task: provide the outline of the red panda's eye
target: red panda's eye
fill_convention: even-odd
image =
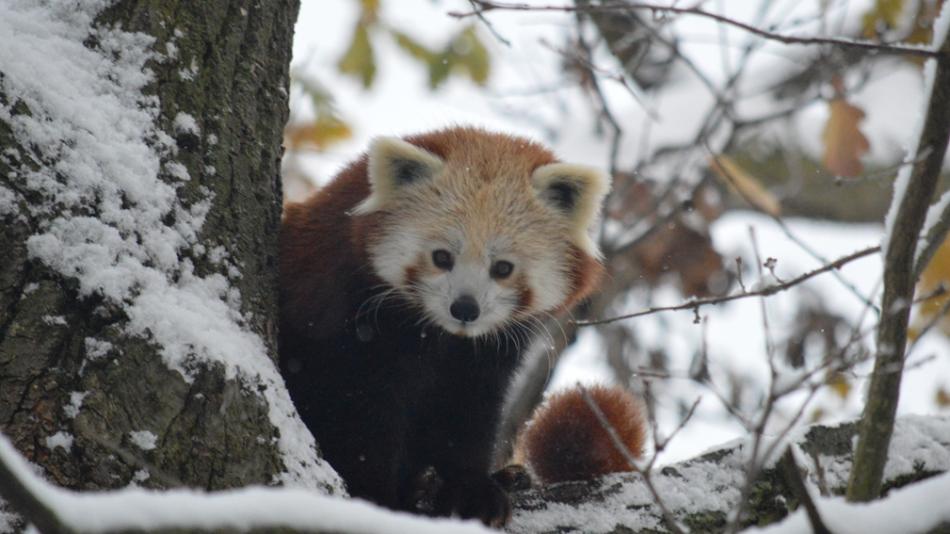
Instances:
[[[490,270],[490,274],[492,278],[503,279],[510,276],[515,266],[510,262],[501,260],[493,263]]]
[[[443,249],[438,249],[432,252],[432,260],[434,265],[440,269],[448,271],[452,269],[454,264],[454,259],[451,253]]]

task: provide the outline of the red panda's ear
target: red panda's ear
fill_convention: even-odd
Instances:
[[[568,218],[571,224],[571,237],[573,242],[583,250],[594,257],[600,257],[599,249],[590,237],[589,231],[598,219],[601,204],[610,187],[610,179],[608,175],[595,168],[580,165],[564,163],[552,163],[537,168],[532,175],[532,183],[538,197],[542,202],[558,213]]]
[[[368,214],[383,208],[400,188],[411,185],[435,176],[442,169],[443,161],[438,156],[401,139],[393,137],[378,137],[371,142],[368,154],[368,170],[371,194],[354,208],[351,213],[358,215]]]

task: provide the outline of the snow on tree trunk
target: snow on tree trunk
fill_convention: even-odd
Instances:
[[[164,2],[91,0],[73,3],[10,0],[0,5],[0,430],[55,483],[73,489],[114,488],[134,484],[150,487],[192,486],[210,489],[287,482],[339,493],[340,481],[318,456],[313,439],[300,422],[275,367],[277,247],[281,197],[279,175],[282,130],[287,117],[288,67],[298,1]]]

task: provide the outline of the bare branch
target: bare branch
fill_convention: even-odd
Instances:
[[[677,305],[654,307],[634,313],[601,319],[583,320],[576,320],[572,322],[578,326],[586,326],[604,324],[661,312],[695,309],[705,305],[715,305],[726,302],[748,298],[768,296],[787,290],[803,282],[820,274],[838,269],[850,262],[870,255],[880,251],[880,246],[872,246],[845,256],[816,269],[800,275],[784,283],[774,284],[752,291],[747,291],[725,296],[696,299]]]
[[[483,14],[483,10],[479,10],[477,4],[474,0],[469,0],[469,2],[472,6],[474,10],[473,12],[477,18],[481,21],[491,34],[501,43],[508,47],[511,47],[511,42],[500,34],[491,23]]]
[[[733,26],[767,39],[787,44],[810,45],[833,45],[843,48],[863,50],[880,54],[905,55],[924,57],[941,57],[941,52],[919,47],[897,44],[876,43],[868,41],[820,37],[800,37],[774,33],[734,19],[696,7],[687,7],[665,6],[639,2],[630,2],[623,5],[608,4],[604,5],[579,7],[573,6],[536,6],[520,3],[512,3],[483,0],[471,0],[471,3],[479,5],[479,9],[469,12],[449,12],[450,17],[461,18],[479,16],[485,12],[495,10],[520,11],[559,11],[566,12],[583,11],[587,12],[643,9],[662,14],[670,13],[700,16]]]
[[[586,404],[591,409],[601,426],[608,434],[614,447],[624,456],[631,468],[641,476],[656,505],[660,510],[670,532],[676,534],[684,534],[682,529],[676,521],[669,509],[664,503],[654,485],[648,471],[641,470],[637,465],[634,457],[598,405],[590,395],[589,391],[583,386],[578,384]]]
[[[931,149],[928,158],[903,171],[908,173],[905,191],[895,190],[893,222],[884,253],[884,292],[881,304],[882,313],[877,332],[877,352],[861,422],[847,494],[849,501],[869,501],[879,496],[900,393],[910,309],[917,281],[915,258],[920,233],[938,182],[950,134],[950,39],[945,39],[941,47],[942,57],[936,62],[929,99],[917,145],[918,150]],[[916,159],[918,154],[907,154],[908,159]]]
[[[13,450],[12,444],[9,444],[4,436],[0,435],[0,496],[11,504],[15,510],[21,514],[41,532],[56,534],[73,534],[75,530],[65,525],[56,513],[31,490],[27,482],[16,475],[15,466],[9,464],[5,457],[4,449]]]
[[[781,467],[786,481],[801,504],[805,509],[811,525],[812,529],[815,534],[831,534],[831,531],[827,528],[822,520],[814,501],[808,491],[793,455],[792,448],[796,445],[792,444],[787,449],[780,461]]]

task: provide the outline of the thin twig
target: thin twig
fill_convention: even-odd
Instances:
[[[770,285],[757,290],[742,292],[725,296],[696,299],[676,305],[654,307],[633,313],[606,318],[586,320],[576,320],[572,322],[578,326],[586,326],[604,324],[662,312],[694,309],[706,305],[715,305],[731,301],[754,297],[769,296],[789,289],[803,282],[820,274],[841,268],[844,265],[880,251],[880,246],[872,246],[842,257],[821,267],[800,275],[784,283]]]
[[[484,15],[482,10],[478,10],[477,3],[473,0],[469,0],[469,2],[472,6],[474,11],[473,12],[477,18],[481,21],[488,30],[495,38],[497,40],[506,46],[511,48],[511,42],[502,36],[487,19]]]
[[[787,237],[814,259],[822,263],[827,263],[827,259],[816,251],[804,240],[800,238],[792,231],[781,217],[762,209],[750,198],[743,188],[739,186],[736,179],[726,165],[717,165],[731,185],[734,191],[738,192],[743,199],[758,212],[767,216],[775,222]],[[837,271],[833,271],[833,275],[841,284],[866,305],[870,307],[879,315],[880,309],[866,297]],[[718,162],[718,157],[713,153],[708,145],[704,145],[709,156],[713,158]]]
[[[587,12],[644,9],[657,13],[668,13],[700,16],[739,28],[763,38],[788,44],[811,45],[832,45],[844,48],[857,49],[884,54],[917,56],[931,58],[941,57],[942,53],[926,48],[898,44],[876,43],[868,41],[821,37],[801,37],[774,33],[734,19],[696,7],[686,7],[666,6],[637,2],[630,2],[623,5],[615,5],[611,4],[581,7],[571,6],[536,6],[520,3],[511,3],[482,0],[470,0],[470,3],[478,4],[480,8],[470,12],[448,12],[451,17],[464,18],[478,15],[490,10],[524,11],[555,11],[566,12],[583,11]]]
[[[693,403],[685,415],[681,420],[677,426],[666,438],[660,439],[657,434],[654,434],[654,447],[656,452],[662,451],[686,425],[692,418],[697,408],[701,401],[701,397],[698,397]],[[655,454],[649,461],[644,471],[651,472],[659,456]]]
[[[594,414],[602,427],[608,434],[614,447],[624,456],[631,468],[641,476],[648,490],[651,494],[664,519],[670,532],[677,534],[684,534],[683,530],[676,521],[669,509],[665,504],[656,489],[648,472],[639,468],[633,455],[625,445],[617,432],[586,388],[578,384],[585,402]]]
[[[790,445],[786,450],[780,461],[785,480],[800,503],[804,507],[814,534],[831,534],[831,532],[825,525],[819,513],[814,501],[808,491],[793,455],[792,448],[795,445]]]

